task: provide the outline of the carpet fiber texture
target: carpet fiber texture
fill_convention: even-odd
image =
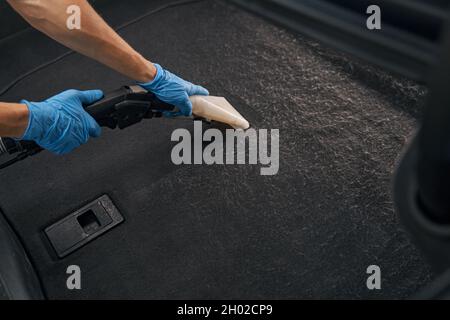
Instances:
[[[215,95],[226,97],[255,127],[280,130],[280,170],[276,176],[260,176],[258,166],[242,165],[218,166],[175,166],[170,161],[172,131],[181,126],[193,131],[193,122],[167,119],[147,121],[123,131],[104,130],[103,135],[69,155],[61,157],[45,152],[0,172],[0,206],[21,237],[41,278],[49,298],[186,298],[190,299],[283,298],[407,298],[430,280],[430,270],[405,233],[394,211],[391,193],[391,180],[396,161],[419,118],[425,90],[416,84],[385,73],[302,37],[291,34],[222,1],[204,1],[194,4],[165,10],[121,31],[123,37],[146,56],[185,78],[205,86]],[[39,100],[69,88],[112,90],[130,81],[90,59],[74,54],[30,76],[2,97],[2,101]],[[43,234],[44,228],[103,194],[108,194],[126,219],[124,223],[66,258],[57,260]],[[2,86],[25,70],[66,50],[30,29],[0,43],[0,63],[7,71],[0,75]],[[114,25],[124,22],[123,11],[128,20],[164,1],[114,1],[104,9],[105,18]],[[66,290],[66,268],[74,263],[82,269],[82,290]],[[366,286],[367,266],[379,265],[382,272],[382,291],[369,291]],[[13,56],[11,52],[22,47],[29,48]]]

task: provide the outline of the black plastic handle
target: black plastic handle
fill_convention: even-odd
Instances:
[[[160,100],[152,93],[138,86],[125,86],[116,90],[109,92],[100,100],[90,105],[84,107],[86,111],[97,121],[100,126],[114,129],[118,126],[121,130],[146,118],[151,118],[156,115],[158,115],[163,111],[173,111],[175,107]],[[43,149],[33,141],[18,141],[8,138],[2,138],[3,143],[6,147],[6,153],[12,154],[20,152],[27,152],[33,155]]]

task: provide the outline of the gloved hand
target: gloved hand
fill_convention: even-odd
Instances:
[[[29,114],[29,122],[26,131],[21,139],[34,141],[43,148],[58,154],[65,154],[80,146],[88,141],[89,137],[98,137],[101,133],[101,129],[94,119],[84,110],[83,105],[90,105],[103,97],[103,92],[99,90],[82,91],[74,90],[67,90],[42,102],[31,102],[24,100],[20,101],[28,106]]]
[[[156,95],[162,101],[178,107],[179,112],[169,112],[163,113],[167,116],[176,116],[180,115],[189,116],[192,114],[192,104],[188,96],[197,95],[209,95],[208,90],[200,86],[193,84],[182,79],[168,71],[163,69],[159,64],[154,64],[157,70],[157,74],[153,81],[146,83],[139,83],[140,86]]]

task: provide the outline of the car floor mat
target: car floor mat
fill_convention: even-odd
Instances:
[[[404,79],[396,78],[304,38],[287,32],[222,1],[204,1],[191,5],[166,9],[120,32],[138,51],[184,78],[207,87],[212,94],[226,97],[255,128],[280,129],[280,169],[275,176],[261,176],[258,165],[174,165],[171,161],[171,133],[181,126],[193,132],[193,122],[154,118],[122,131],[104,130],[102,135],[67,156],[57,156],[45,152],[0,172],[0,207],[22,238],[50,299],[128,298],[185,299],[406,298],[430,280],[431,271],[407,237],[394,212],[390,191],[390,182],[395,162],[417,121],[405,108],[403,101],[411,102],[407,108],[419,110],[423,95],[422,88]],[[75,53],[27,77],[2,97],[2,101],[39,100],[69,88],[112,90],[131,81],[89,59]],[[45,228],[103,194],[108,194],[125,219],[124,223],[63,259],[56,258],[43,233]],[[370,264],[380,266],[383,277],[382,290],[371,291],[366,288],[367,268]],[[67,290],[66,271],[69,265],[78,265],[82,273],[82,290]],[[33,39],[33,31],[1,43],[12,47]],[[128,7],[116,1],[117,7],[110,7],[110,22]],[[42,47],[51,40],[42,36]],[[0,51],[1,61],[9,58]]]

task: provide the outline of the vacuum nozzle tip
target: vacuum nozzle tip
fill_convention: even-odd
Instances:
[[[250,126],[249,122],[223,97],[205,96],[192,96],[190,98],[193,104],[193,114],[209,119],[220,122],[225,123],[231,126],[236,129],[240,129],[247,130]]]
[[[242,118],[243,119],[239,119],[241,120],[236,124],[235,129],[241,129],[246,130],[250,128],[250,125],[248,121]]]

